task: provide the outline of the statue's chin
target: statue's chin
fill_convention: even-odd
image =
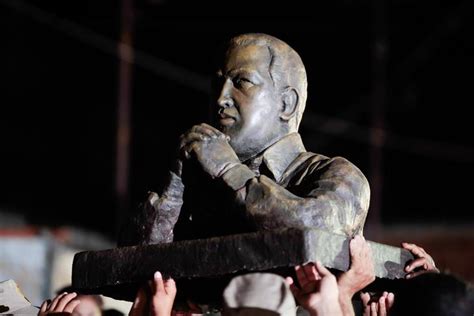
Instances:
[[[229,143],[234,150],[237,155],[242,162],[252,158],[257,155],[265,149],[265,146],[261,144],[255,142],[255,139],[232,139],[232,137]]]
[[[244,161],[252,157],[252,154],[254,151],[251,146],[249,146],[250,143],[233,138],[230,135],[231,139],[229,143],[230,145],[234,150],[237,155],[241,161]]]
[[[252,131],[246,130],[246,131],[229,128],[224,133],[230,137],[229,143],[241,161],[245,161],[259,154],[274,143],[281,138],[283,133],[269,133],[262,135],[256,135],[259,131]]]

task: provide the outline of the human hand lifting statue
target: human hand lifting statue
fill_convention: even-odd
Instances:
[[[227,171],[240,163],[239,158],[229,143],[230,137],[226,135],[217,129],[205,123],[194,126],[180,137],[179,154],[177,165],[178,175],[181,176],[183,162],[190,159],[196,159],[200,164],[205,172],[213,178],[221,177]]]

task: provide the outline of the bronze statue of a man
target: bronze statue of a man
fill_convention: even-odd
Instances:
[[[307,81],[305,68],[300,57],[289,45],[274,37],[264,34],[244,34],[231,39],[217,75],[211,122],[192,127],[180,140],[180,154],[175,168],[170,173],[170,181],[160,196],[152,192],[143,210],[127,229],[126,237],[122,240],[122,245],[158,243],[286,227],[314,227],[349,236],[362,233],[369,205],[370,190],[367,180],[358,168],[342,157],[331,158],[306,151],[298,132],[305,105],[307,93]]]

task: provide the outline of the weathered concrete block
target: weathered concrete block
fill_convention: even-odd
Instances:
[[[116,248],[110,250],[82,252],[75,255],[73,266],[73,287],[93,292],[104,292],[104,288],[111,289],[120,285],[138,284],[151,278],[154,272],[158,270],[178,281],[182,279],[188,281],[195,279],[204,279],[211,280],[225,279],[232,275],[247,272],[287,268],[304,263],[318,260],[328,267],[343,271],[347,270],[350,264],[349,249],[349,239],[343,236],[316,229],[280,229],[282,230],[267,231],[197,240],[183,241],[165,244]],[[414,259],[411,254],[403,249],[373,242],[369,242],[372,248],[377,276],[383,278],[400,278],[404,276],[403,268],[408,260]]]

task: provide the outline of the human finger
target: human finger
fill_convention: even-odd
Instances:
[[[389,292],[387,296],[386,305],[388,310],[393,306],[395,299],[394,293]]]
[[[362,235],[357,235],[351,240],[350,244],[351,262],[355,260],[359,260],[367,257],[371,257],[372,253],[372,249],[371,249],[370,245]]]
[[[436,269],[434,270],[421,270],[407,274],[405,277],[407,279],[411,279],[416,277],[422,274],[429,273],[437,273],[440,271]]]
[[[361,235],[356,235],[351,239],[349,244],[351,255],[352,256],[353,256],[359,253],[360,249],[361,250],[365,240],[363,236]]]
[[[370,305],[370,315],[373,316],[378,316],[377,313],[377,304],[376,302],[372,302]]]
[[[298,282],[300,286],[300,288],[304,288],[309,282],[304,271],[304,270],[303,266],[299,265],[298,264],[295,268],[295,271]]]
[[[379,298],[378,303],[378,316],[387,316],[386,305],[386,300],[388,293],[386,292],[384,292],[382,296]]]
[[[158,271],[157,270],[154,274],[152,286],[152,294],[154,295],[160,293],[166,293],[164,285],[162,276],[160,272]]]
[[[368,303],[370,299],[370,294],[366,293],[362,294],[361,292],[361,299],[363,302],[363,306],[362,315],[365,316],[370,316],[370,304]]]
[[[42,313],[46,312],[47,308],[51,301],[49,300],[45,300],[40,307],[40,313]]]
[[[49,304],[48,309],[50,311],[56,310],[55,309],[59,301],[63,296],[67,295],[67,292],[63,292],[65,293],[62,293],[58,295],[52,300],[51,304]]]
[[[74,299],[70,301],[69,301],[66,305],[63,310],[63,312],[68,313],[72,313],[74,310],[81,302],[79,299]]]
[[[313,263],[312,264],[311,262],[304,265],[303,266],[304,272],[308,281],[311,282],[318,281],[316,280],[320,279],[319,274],[316,269]]]
[[[290,290],[293,294],[295,297],[299,297],[301,291],[295,284],[293,278],[288,276],[288,277],[285,278],[285,283],[289,286]]]
[[[367,306],[369,301],[370,301],[370,294],[366,292],[360,292],[360,298],[364,306]]]
[[[320,261],[316,261],[315,265],[316,269],[316,270],[322,278],[326,276],[334,276],[327,268],[322,265]]]
[[[408,250],[414,254],[418,256],[423,257],[427,255],[426,251],[421,247],[417,246],[416,244],[403,242],[402,245],[403,248]]]
[[[73,292],[62,296],[61,298],[58,302],[56,307],[55,308],[56,311],[60,312],[64,311],[64,309],[69,302],[74,299],[77,295],[77,293]]]
[[[405,267],[405,271],[407,272],[411,272],[418,268],[423,267],[424,270],[426,271],[435,269],[434,263],[429,260],[431,259],[427,258],[423,257],[424,258],[419,258],[411,262]]]
[[[426,258],[417,258],[406,265],[405,270],[406,272],[410,272],[416,269],[417,268],[424,266],[427,262]]]
[[[176,295],[177,291],[176,285],[175,281],[171,278],[167,278],[169,279],[164,280],[164,289],[167,294],[174,297]]]
[[[372,250],[369,243],[365,239],[362,235],[356,235],[350,242],[350,249],[351,263],[350,270],[356,271],[361,269],[365,271],[370,271],[374,270],[372,256]]]
[[[367,292],[360,292],[360,297],[362,304],[362,309],[363,307],[362,314],[364,316],[371,316],[371,304],[369,303],[371,298],[370,294]]]

